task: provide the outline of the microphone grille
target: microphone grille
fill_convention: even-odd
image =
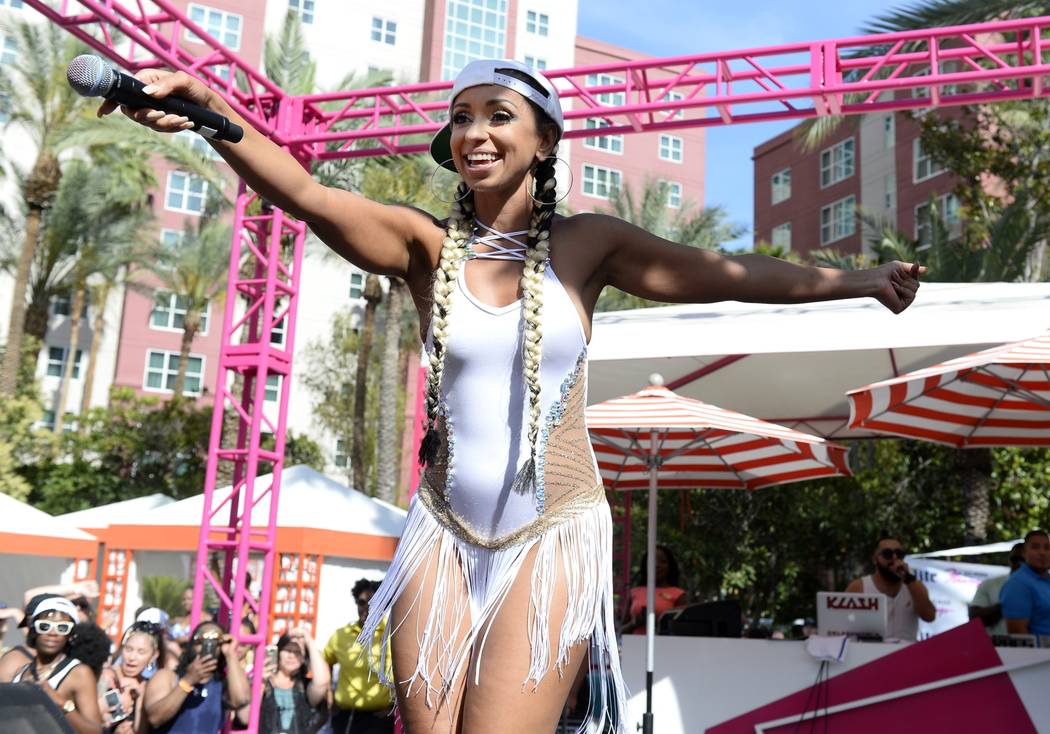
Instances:
[[[112,86],[113,78],[113,70],[101,57],[89,54],[83,54],[75,57],[69,64],[67,68],[67,78],[70,85],[79,95],[87,97],[95,97],[104,95]]]

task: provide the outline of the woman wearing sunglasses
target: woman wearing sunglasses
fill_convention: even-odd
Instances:
[[[77,617],[77,610],[73,603],[61,597],[55,596],[42,599],[29,612],[27,643],[35,652],[35,657],[14,674],[10,682],[38,685],[64,713],[68,724],[78,734],[99,734],[102,730],[100,713],[96,696],[96,679],[91,670],[68,652]]]

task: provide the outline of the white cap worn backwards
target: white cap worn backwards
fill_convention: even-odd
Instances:
[[[521,62],[503,59],[499,60],[480,60],[469,63],[455,78],[449,99],[450,117],[452,104],[461,92],[470,87],[493,84],[513,90],[532,102],[557,124],[560,137],[564,130],[564,121],[559,97],[556,89],[546,77]],[[451,160],[451,121],[435,134],[430,147],[431,156],[438,164],[452,171],[456,170]],[[502,72],[512,70],[527,75],[545,90],[545,94],[519,78]]]

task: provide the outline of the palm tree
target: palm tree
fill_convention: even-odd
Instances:
[[[89,161],[73,160],[67,166],[43,236],[49,241],[58,241],[53,250],[64,246],[74,253],[68,280],[72,293],[70,320],[71,331],[55,413],[55,433],[61,433],[69,389],[79,347],[80,322],[85,310],[91,279],[100,274],[107,280],[115,278],[118,271],[131,262],[135,245],[141,241],[141,234],[152,219],[144,192],[154,183],[152,170],[145,158],[124,155],[124,150],[96,150]],[[88,403],[92,385],[85,383],[82,407]],[[98,336],[93,336],[92,342],[97,346]]]
[[[18,62],[0,67],[0,92],[10,104],[10,125],[23,129],[29,134],[37,150],[36,158],[24,180],[22,195],[25,212],[24,238],[17,263],[7,335],[7,342],[0,374],[0,395],[12,395],[16,387],[26,312],[25,302],[30,273],[36,251],[44,214],[52,205],[61,177],[58,155],[61,149],[59,138],[86,105],[86,101],[72,90],[65,77],[66,62],[80,50],[78,44],[55,24],[34,24],[21,19],[5,30],[17,40]]]
[[[153,243],[140,261],[143,267],[160,281],[160,286],[153,289],[156,298],[167,298],[174,294],[180,307],[185,311],[177,372],[173,388],[175,399],[179,400],[183,396],[186,374],[192,343],[201,326],[201,316],[213,301],[225,294],[229,269],[229,245],[231,238],[231,226],[220,219],[221,201],[213,192],[196,224],[188,222],[179,239],[169,243]]]
[[[721,206],[699,207],[685,199],[677,209],[668,205],[669,183],[647,177],[642,186],[638,197],[629,187],[614,190],[610,198],[610,207],[597,210],[622,219],[663,238],[682,244],[707,249],[716,249],[723,243],[743,235],[747,228],[726,221],[726,212]],[[657,303],[609,287],[602,293],[596,306],[596,311],[606,311],[650,307]]]

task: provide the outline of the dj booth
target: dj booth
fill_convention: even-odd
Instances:
[[[804,641],[762,640],[716,637],[658,636],[655,641],[653,704],[655,731],[664,734],[756,734],[787,734],[796,730],[882,734],[893,731],[1008,733],[1050,732],[1050,648],[995,647],[978,620],[917,643],[849,642],[842,662],[821,663],[810,654]],[[625,635],[622,641],[622,663],[627,685],[632,693],[627,731],[635,731],[645,709],[645,636]]]

